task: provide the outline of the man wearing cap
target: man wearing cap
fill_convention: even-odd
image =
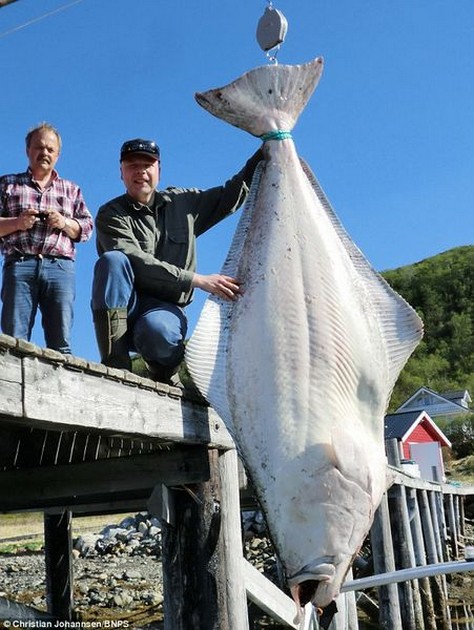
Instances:
[[[96,220],[98,259],[94,272],[92,306],[94,323],[101,360],[107,366],[131,369],[129,350],[136,350],[145,360],[151,376],[157,380],[170,383],[183,357],[187,323],[184,308],[192,299],[194,289],[198,288],[226,299],[236,299],[240,292],[239,283],[234,279],[221,274],[202,275],[196,272],[196,238],[239,208],[246,196],[256,166],[262,155],[259,150],[248,161],[242,170],[223,185],[208,190],[171,188],[161,191],[156,190],[160,174],[160,151],[154,141],[136,139],[124,142],[120,152],[121,174],[127,192],[99,208]]]
[[[81,191],[76,184],[59,176],[55,169],[61,148],[61,138],[57,130],[48,123],[43,123],[30,130],[26,137],[26,148],[29,164],[27,172],[5,175],[0,178],[0,246],[4,257],[3,268],[1,328],[4,333],[22,339],[30,340],[38,308],[41,312],[46,346],[65,354],[71,354],[71,333],[75,292],[75,245],[89,239],[93,228],[93,221],[84,201]]]

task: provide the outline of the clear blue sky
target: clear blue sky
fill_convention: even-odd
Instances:
[[[321,54],[325,59],[323,78],[293,133],[299,154],[309,162],[350,235],[378,271],[416,262],[456,246],[471,244],[474,225],[474,0],[280,0],[272,3],[289,19],[288,35],[278,57],[281,64],[303,63]],[[257,139],[210,116],[195,103],[193,93],[226,84],[247,70],[268,63],[255,38],[256,25],[268,3],[263,0],[84,0],[22,0],[0,9],[0,47],[2,94],[0,101],[0,173],[25,170],[24,137],[28,129],[45,119],[59,128],[65,145],[57,167],[61,175],[79,183],[93,216],[101,204],[122,192],[117,153],[123,140],[139,136],[156,139],[162,148],[162,184],[206,188],[220,183],[236,171],[259,144]],[[89,308],[90,285],[96,256],[94,239],[78,247],[76,315],[73,338],[73,354],[94,360],[98,358]],[[199,270],[202,274],[219,271],[236,224],[233,217],[199,239]],[[192,330],[203,303],[203,294],[187,309]],[[34,341],[43,345],[42,330],[36,326]]]

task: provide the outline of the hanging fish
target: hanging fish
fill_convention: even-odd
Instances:
[[[247,73],[229,85],[196,95],[199,104],[216,116],[264,140],[265,160],[259,164],[222,273],[238,278],[243,284],[243,295],[233,303],[209,296],[187,349],[187,363],[195,383],[226,424],[235,441],[267,520],[269,531],[298,608],[309,601],[324,609],[338,594],[343,581],[370,528],[375,511],[386,488],[386,461],[384,449],[384,416],[396,378],[422,336],[422,322],[412,308],[376,273],[342,227],[309,167],[299,160],[290,133],[316,86],[324,64],[319,57],[307,64],[262,66]]]

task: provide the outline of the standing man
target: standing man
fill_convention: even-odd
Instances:
[[[120,154],[121,176],[127,192],[100,207],[96,220],[98,259],[95,268],[92,301],[95,330],[102,362],[108,366],[131,369],[129,351],[135,349],[145,360],[151,377],[170,384],[183,356],[187,323],[184,308],[191,301],[194,289],[198,288],[226,299],[236,299],[240,292],[239,281],[221,274],[203,275],[196,272],[196,237],[236,210],[245,199],[256,165],[262,157],[260,150],[249,160],[241,171],[222,186],[206,190],[175,188],[157,191],[160,174],[160,153],[155,141],[136,139],[123,143]]]
[[[54,169],[61,151],[61,139],[57,130],[48,123],[41,123],[26,135],[26,152],[29,162],[27,172],[0,177],[0,247],[4,257],[3,270],[1,327],[4,333],[22,339],[30,340],[38,307],[41,312],[46,346],[66,354],[71,354],[71,331],[73,319],[73,304],[75,296],[75,243],[89,240],[93,226],[93,222],[80,190],[73,182],[61,178]]]

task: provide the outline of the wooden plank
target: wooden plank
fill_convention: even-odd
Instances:
[[[435,523],[437,520],[436,510],[433,515],[431,512],[427,490],[418,491],[421,523],[426,550],[426,558],[428,564],[434,564],[438,562],[442,562],[442,553],[438,554],[438,550],[435,533]],[[433,595],[433,602],[438,623],[443,629],[449,626],[448,621],[448,609],[446,599],[447,586],[445,578],[440,575],[430,579],[431,588]]]
[[[36,426],[53,424],[57,428],[104,430],[125,435],[130,434],[157,437],[175,442],[205,444],[224,449],[235,447],[223,422],[213,410],[193,401],[161,394],[157,391],[130,386],[114,380],[52,364],[37,357],[24,357],[24,418]],[[58,396],[61,400],[61,408],[68,411],[58,414]]]
[[[388,500],[395,559],[397,570],[414,567],[414,556],[413,545],[406,499],[406,488],[402,485],[395,484],[388,491]],[[399,584],[400,611],[402,618],[402,627],[406,630],[422,630],[424,627],[422,619],[420,621],[421,604],[418,583],[414,581],[412,585],[408,582]],[[396,467],[400,467],[400,458],[397,440],[386,440],[386,447],[389,463]]]
[[[275,620],[297,630],[300,626],[295,621],[297,613],[295,602],[284,593],[246,560],[242,559],[243,570],[248,598],[252,601]]]
[[[443,494],[452,494],[462,496],[470,496],[474,495],[474,485],[455,486],[450,484],[442,484],[438,482],[425,480],[421,478],[413,477],[398,469],[391,464],[388,468],[390,476],[392,477],[393,484],[401,485],[412,488],[418,489],[422,489],[430,491],[442,491]]]
[[[8,416],[21,416],[23,412],[22,387],[22,366],[21,359],[0,348],[0,414],[4,414]]]
[[[59,619],[71,622],[73,611],[73,579],[72,556],[72,516],[70,512],[64,511],[59,514],[51,514],[45,513],[44,518],[46,585],[47,609],[50,614]]]
[[[374,571],[377,574],[395,571],[395,563],[392,536],[390,526],[390,519],[387,495],[385,493],[376,512],[373,524],[370,533]],[[379,624],[382,629],[398,630],[402,630],[402,624],[398,594],[398,589],[395,583],[378,587],[379,613]]]
[[[108,458],[153,453],[160,450],[169,450],[171,446],[156,439],[142,438],[133,439],[106,435],[98,432],[74,431],[58,431],[18,426],[11,421],[0,426],[0,460],[4,469],[19,468],[29,468],[37,466],[78,463]]]
[[[0,510],[9,511],[47,507],[51,502],[64,500],[64,504],[85,502],[81,497],[134,492],[140,489],[152,489],[157,483],[178,484],[194,483],[209,478],[209,472],[206,447],[181,447],[173,450],[145,455],[100,460],[93,462],[0,472]]]
[[[147,508],[147,502],[149,494],[144,497],[136,496],[134,498],[124,499],[121,494],[115,498],[109,496],[99,503],[79,503],[74,505],[66,503],[56,508],[49,508],[49,512],[56,510],[60,512],[66,509],[76,516],[107,515],[117,513],[121,514],[131,512],[145,511]]]
[[[233,630],[248,630],[249,626],[245,585],[243,570],[243,555],[239,488],[239,469],[237,451],[229,450],[219,454],[218,462],[221,487],[221,534],[220,538],[222,562],[225,573],[221,588],[223,589],[224,601],[222,605],[226,605],[229,627]]]
[[[426,565],[426,552],[418,498],[416,489],[407,489],[407,503],[411,517],[410,523],[414,547],[415,563],[418,566]],[[420,595],[423,612],[423,618],[426,630],[436,630],[437,627],[432,594],[430,582],[428,578],[424,577],[420,579]]]
[[[458,559],[459,555],[458,534],[456,523],[456,518],[454,504],[454,497],[452,494],[447,496],[447,504],[446,508],[448,519],[448,524],[450,544],[452,556],[454,559]]]
[[[459,516],[460,520],[460,535],[462,536],[463,540],[466,538],[466,528],[465,505],[465,497],[460,497],[459,500],[459,508],[460,512]]]
[[[439,510],[438,506],[439,502],[436,496],[441,493],[432,491],[427,493],[429,501],[429,510],[431,518],[430,520],[433,526],[433,532],[436,549],[435,561],[440,562],[449,559],[445,556],[443,546],[444,539],[442,522],[439,519]]]

